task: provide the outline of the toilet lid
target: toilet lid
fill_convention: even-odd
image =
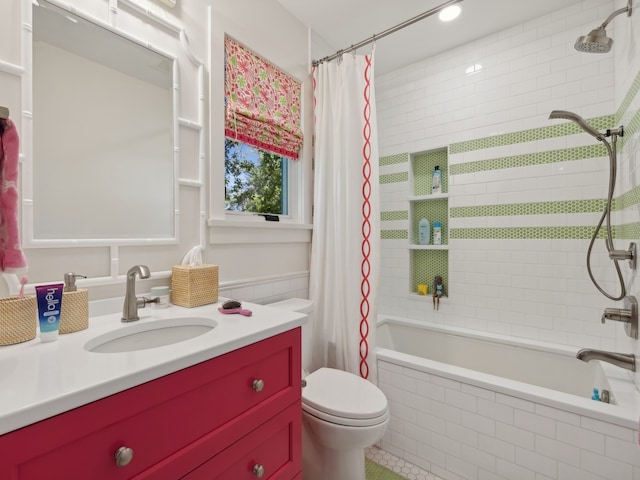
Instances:
[[[336,369],[321,368],[306,377],[306,385],[302,391],[302,398],[303,408],[312,413],[316,412],[344,419],[357,419],[361,420],[376,419],[387,415],[388,408],[387,399],[380,389],[370,382],[356,375]]]
[[[312,312],[314,304],[312,300],[303,299],[297,298],[292,298],[269,304],[267,306],[277,308],[295,312],[308,314]]]

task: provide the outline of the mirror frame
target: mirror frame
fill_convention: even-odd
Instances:
[[[58,0],[46,0],[57,7],[79,16],[115,34],[169,58],[173,64],[173,172],[173,234],[167,237],[157,238],[78,238],[42,239],[34,237],[33,164],[33,37],[32,33],[33,21],[32,0],[23,0],[23,52],[22,52],[25,68],[23,75],[22,150],[21,210],[22,228],[22,244],[24,248],[81,247],[111,246],[116,248],[115,258],[118,246],[164,245],[178,244],[179,240],[179,190],[181,185],[199,186],[203,204],[205,194],[202,182],[203,164],[199,167],[201,178],[195,181],[179,179],[180,165],[180,155],[179,140],[181,126],[198,130],[200,137],[200,163],[204,162],[203,120],[203,66],[190,51],[184,30],[178,25],[151,11],[145,6],[138,4],[136,0],[112,0],[103,4],[107,16],[111,17],[111,24],[75,7]],[[139,38],[117,25],[118,11],[123,6],[138,16],[144,16],[175,34],[174,48],[175,52],[170,53]],[[200,93],[199,118],[197,122],[180,119],[180,88],[179,81],[180,65],[178,56],[181,51],[186,53],[188,59],[198,68]]]

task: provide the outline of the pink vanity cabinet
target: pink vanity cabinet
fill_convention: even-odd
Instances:
[[[273,480],[301,479],[301,388],[300,327],[166,376],[0,436],[0,478],[4,480],[31,480],[54,479],[78,480],[165,479],[251,480],[258,478]]]

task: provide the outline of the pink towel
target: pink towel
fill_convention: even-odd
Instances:
[[[19,154],[19,136],[16,128],[11,119],[0,120],[3,124],[4,130],[0,137],[0,269],[4,271],[23,268],[28,265],[20,244],[18,212],[18,193],[17,189]]]

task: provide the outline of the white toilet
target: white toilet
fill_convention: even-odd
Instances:
[[[302,328],[302,361],[303,373],[306,384],[302,389],[303,431],[303,480],[365,480],[364,449],[378,441],[384,433],[389,421],[389,412],[387,399],[380,389],[370,382],[354,374],[331,368],[321,368],[307,375],[311,357],[313,310],[313,301],[298,299],[291,299],[268,305],[273,307],[308,314],[309,320]]]

